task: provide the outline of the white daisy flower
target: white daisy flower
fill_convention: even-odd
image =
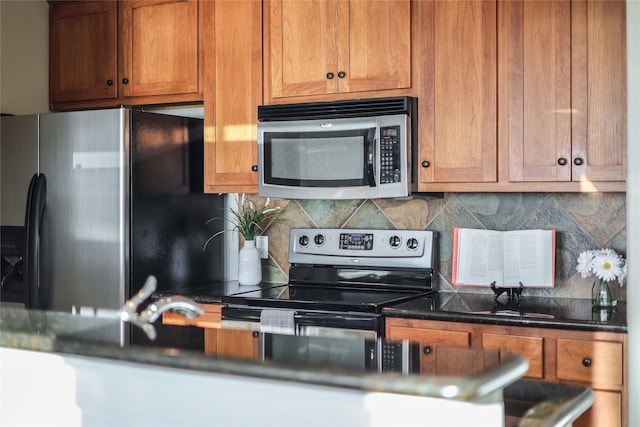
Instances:
[[[624,264],[621,269],[620,273],[618,277],[618,281],[620,285],[620,286],[624,286],[626,282],[627,272],[627,264],[625,261]]]
[[[592,263],[594,259],[594,252],[589,250],[581,253],[578,258],[578,262],[576,270],[581,274],[582,278],[586,278],[592,274]]]
[[[604,250],[595,254],[592,264],[593,271],[598,278],[607,281],[615,280],[621,273],[623,263],[621,257],[613,251]]]

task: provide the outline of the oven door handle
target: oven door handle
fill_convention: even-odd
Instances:
[[[344,326],[353,329],[360,327],[365,328],[375,325],[377,317],[371,316],[355,316],[343,314],[321,313],[303,313],[305,314],[296,313],[294,316],[294,321],[296,326],[326,326],[339,327]]]

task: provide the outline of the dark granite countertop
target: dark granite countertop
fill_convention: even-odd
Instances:
[[[517,307],[507,306],[505,297],[501,296],[498,300],[503,306],[495,306],[494,294],[478,293],[439,292],[432,296],[425,297],[385,308],[382,313],[386,316],[434,320],[535,327],[627,333],[626,302],[619,302],[615,310],[603,310],[593,311],[590,299],[553,298],[545,297],[523,296],[521,305]],[[286,288],[286,284],[265,282],[255,286],[240,286],[237,281],[219,282],[188,289],[173,289],[165,291],[158,291],[154,294],[155,298],[177,295],[182,295],[198,303],[211,304],[221,304],[223,296],[233,295],[261,289],[263,296],[274,298],[281,294]]]
[[[504,299],[499,299],[502,305],[496,306],[493,294],[484,294],[439,292],[436,294],[403,303],[383,309],[384,316],[489,324],[519,326],[626,333],[627,329],[626,302],[619,302],[615,310],[604,310],[592,311],[591,300],[585,299],[550,298],[523,296],[520,306],[507,305]]]
[[[177,295],[186,297],[198,303],[207,304],[218,304],[222,303],[222,297],[232,295],[261,290],[264,296],[276,298],[285,290],[287,285],[283,283],[276,283],[264,282],[254,286],[241,285],[236,281],[221,281],[195,287],[185,288],[178,288],[167,290],[158,290],[153,294],[152,298],[157,299]]]
[[[323,385],[373,391],[465,400],[481,399],[501,390],[521,378],[528,368],[528,362],[521,355],[498,361],[497,353],[490,363],[480,364],[481,368],[469,372],[463,363],[453,364],[454,370],[449,367],[446,375],[434,373],[427,375],[414,372],[381,372],[375,368],[363,366],[359,369],[347,368],[340,364],[322,363],[295,362],[279,363],[265,357],[261,360],[246,360],[209,356],[198,352],[153,345],[152,341],[141,345],[123,345],[103,340],[104,332],[122,327],[121,320],[112,313],[108,313],[103,317],[91,317],[58,312],[29,310],[3,307],[0,313],[0,346],[5,347],[54,353],[87,356],[174,368],[223,373],[290,381],[306,382]],[[306,348],[341,348],[340,357],[356,340],[361,340],[362,352],[356,354],[364,360],[368,357],[364,344],[364,338],[338,338],[283,336],[300,342],[286,342],[299,352]],[[465,356],[466,363],[471,357],[483,362],[491,351],[469,350]],[[456,354],[461,354],[460,349],[456,349]],[[325,342],[331,340],[330,346]]]
[[[593,403],[593,394],[589,388],[520,379],[529,365],[520,355],[499,363],[478,363],[496,359],[490,351],[456,349],[441,359],[447,368],[446,372],[429,374],[351,370],[342,366],[335,368],[324,363],[317,366],[275,363],[271,360],[256,361],[208,356],[197,352],[159,346],[146,346],[122,345],[101,341],[102,332],[121,327],[121,320],[108,311],[104,317],[89,317],[57,312],[46,312],[3,307],[0,311],[0,346],[4,347],[53,353],[85,356],[136,363],[146,366],[166,367],[290,381],[370,391],[445,398],[465,401],[504,398],[506,420],[518,420],[522,425],[561,425],[574,419]],[[311,342],[315,337],[298,337],[316,348],[318,343]],[[459,354],[465,362],[456,362],[449,354]],[[331,345],[340,347],[340,339]],[[473,373],[467,370],[474,365]],[[474,357],[477,362],[468,362]],[[532,424],[522,424],[529,420]]]

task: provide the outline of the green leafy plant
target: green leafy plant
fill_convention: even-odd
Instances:
[[[276,222],[280,210],[280,206],[269,207],[270,202],[270,198],[267,198],[264,204],[260,205],[248,197],[243,193],[237,204],[237,209],[230,208],[231,218],[225,219],[234,225],[233,229],[238,231],[246,240],[254,240],[256,235],[263,230],[265,225]],[[204,250],[212,239],[226,231],[223,230],[216,233],[205,242],[203,249]],[[219,218],[211,218],[205,223],[207,224]]]

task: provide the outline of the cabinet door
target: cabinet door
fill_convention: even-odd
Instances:
[[[266,47],[270,60],[271,69],[264,75],[271,77],[271,93],[273,98],[324,94],[337,92],[337,54],[337,11],[338,5],[336,0],[323,1],[317,0],[276,0],[267,3],[269,16],[269,26],[267,27],[269,43]]]
[[[237,357],[242,358],[255,359],[259,358],[259,336],[258,332],[247,330],[221,329],[216,329],[216,350],[215,354],[219,356]]]
[[[411,86],[411,13],[409,0],[378,1],[318,0],[277,0],[268,3],[268,33],[266,46],[269,58],[265,74],[270,77],[270,92],[272,98],[292,97],[407,88]]]
[[[451,368],[446,364],[446,349],[437,351],[439,346],[446,347],[457,347],[468,348],[470,344],[471,333],[464,331],[453,331],[407,326],[403,326],[395,322],[402,323],[402,320],[391,319],[387,319],[386,339],[395,341],[408,340],[412,343],[418,343],[420,347],[420,355],[421,359],[420,364],[422,373],[428,373],[433,374],[437,372],[442,373]]]
[[[205,101],[205,192],[257,192],[257,173],[252,169],[257,163],[257,106],[261,103],[262,87],[261,61],[262,43],[262,14],[261,3],[253,0],[226,2],[208,2],[206,7],[214,7],[214,47],[206,52],[206,68],[211,71],[207,73],[204,93]]]
[[[339,1],[338,6],[338,77],[338,92],[356,92],[411,88],[411,5],[409,0],[394,0],[392,1]],[[345,77],[340,77],[342,71]]]
[[[67,4],[51,3],[50,20],[50,102],[82,101],[104,99],[115,99],[117,95],[117,2],[107,1],[96,1]]]
[[[614,392],[597,390],[593,390],[595,399],[591,407],[571,425],[575,427],[623,426],[622,419],[622,397],[620,392]]]
[[[197,94],[200,88],[199,61],[199,28],[198,11],[199,3],[195,0],[128,0],[120,2],[120,27],[121,45],[120,81],[123,97],[158,95]]]
[[[521,336],[496,334],[490,333],[482,333],[482,349],[490,349],[499,350],[501,360],[513,353],[518,354],[526,358],[529,362],[529,367],[525,376],[531,378],[537,378],[541,379],[544,377],[543,362],[543,345],[544,339],[540,337]]]
[[[625,0],[599,1],[573,0],[572,5],[572,107],[573,115],[572,180],[577,181],[625,181],[627,172],[626,157],[627,152],[626,75],[626,22]]]
[[[423,35],[427,53],[426,58],[433,58],[424,65],[424,89],[419,109],[420,119],[420,158],[417,164],[422,164],[419,173],[420,183],[445,182],[495,182],[497,178],[497,28],[496,1],[433,1],[423,7],[429,7],[427,30]]]
[[[508,69],[505,83],[508,90],[508,112],[504,116],[508,126],[509,168],[509,181],[571,181],[571,141],[571,6],[569,2],[556,0],[539,2],[515,0],[507,2],[500,2],[502,23],[508,35],[507,40],[508,45],[500,49],[500,53],[505,55]]]
[[[593,341],[565,339],[557,339],[557,376],[559,380],[584,382],[591,384],[597,388],[619,388],[623,383],[623,344],[619,342]]]

